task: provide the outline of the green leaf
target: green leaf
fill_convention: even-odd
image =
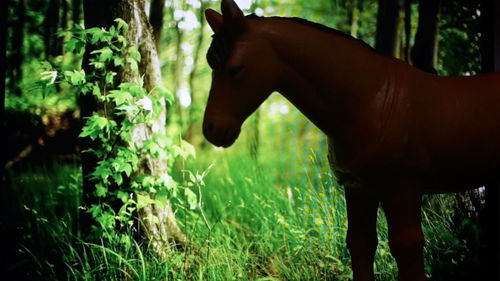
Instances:
[[[93,84],[92,89],[92,94],[97,97],[101,97],[102,95],[100,88],[97,84]]]
[[[190,189],[189,188],[185,188],[184,192],[189,206],[189,209],[193,210],[196,209],[197,203],[197,197],[195,193]]]
[[[41,72],[41,80],[45,82],[46,82],[47,85],[53,85],[57,77],[58,72],[56,71],[43,71],[45,72]]]
[[[196,152],[194,146],[184,140],[181,140],[180,146],[174,145],[173,148],[175,155],[179,155],[180,156],[185,160],[187,160],[191,155],[194,159],[196,156]]]
[[[108,47],[105,47],[100,49],[92,51],[91,54],[98,54],[98,56],[96,58],[98,62],[105,62],[110,61],[113,57],[114,59],[114,54],[112,50]]]
[[[127,32],[129,27],[128,26],[128,25],[124,20],[120,18],[117,18],[114,20],[117,24],[117,29],[120,30],[124,30],[122,31]]]
[[[80,53],[84,50],[85,44],[85,42],[78,38],[72,38],[67,41],[64,44],[65,51],[71,53],[75,53],[79,54]]]
[[[83,69],[78,71],[77,70],[69,71],[64,71],[64,74],[69,83],[75,86],[77,86],[85,83],[86,81],[85,76],[85,72]]]
[[[129,104],[132,102],[133,98],[131,94],[129,92],[120,90],[112,90],[108,96],[109,97],[119,106],[126,103]]]
[[[103,211],[101,206],[99,205],[93,205],[89,208],[88,212],[92,214],[92,218],[93,216],[94,218],[100,215],[102,212]]]
[[[121,174],[122,173],[115,173],[114,172],[113,177],[117,185],[121,185],[123,182],[123,178]]]
[[[108,124],[108,120],[107,118],[98,116],[99,117],[95,118],[95,123],[100,129],[104,129]]]
[[[136,46],[132,46],[132,48],[131,46],[129,50],[130,58],[131,58],[137,62],[139,62],[141,59],[141,55],[139,51],[138,52],[138,47]]]
[[[111,85],[115,84],[114,83],[114,77],[115,77],[117,73],[115,72],[107,72],[105,78],[105,80],[106,84]]]
[[[95,179],[100,180],[104,183],[107,183],[108,181],[108,177],[113,174],[111,170],[108,162],[104,161],[99,161],[97,166],[93,173],[92,172],[92,177]]]
[[[106,186],[100,183],[98,184],[96,184],[96,196],[101,197],[105,197],[107,193],[108,190]]]
[[[118,56],[117,56],[115,57],[114,57],[113,61],[115,66],[122,66],[125,62],[126,61],[122,58]]]
[[[102,28],[95,27],[93,28],[87,29],[85,30],[86,34],[90,35],[91,37],[90,42],[92,43],[90,44],[96,45],[96,43],[100,42],[105,41],[105,35],[106,31]]]
[[[133,72],[137,72],[138,70],[138,64],[136,60],[129,58],[126,59],[126,60],[130,65],[130,67]]]
[[[175,96],[173,93],[173,92],[162,86],[156,86],[152,91],[153,94],[157,94],[161,97],[163,97],[168,104],[172,104],[175,100]]]
[[[140,209],[145,207],[148,205],[156,203],[154,202],[156,201],[152,199],[148,196],[150,195],[137,194],[137,208]]]
[[[103,69],[105,68],[105,64],[101,62],[94,61],[90,63],[90,65],[95,66],[93,67],[97,70]]]
[[[126,203],[127,202],[129,198],[129,194],[128,193],[121,190],[118,190],[116,194],[116,197],[120,199],[123,203]]]

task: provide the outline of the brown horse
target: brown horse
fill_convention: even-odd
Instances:
[[[245,16],[233,0],[222,0],[222,15],[213,10],[206,10],[206,19],[215,33],[207,58],[214,74],[204,118],[203,131],[206,138],[215,145],[228,147],[235,141],[246,118],[275,90],[289,100],[330,138],[330,161],[337,177],[345,187],[348,221],[347,246],[351,255],[354,280],[374,280],[373,262],[377,243],[376,227],[377,209],[381,205],[387,217],[389,230],[389,244],[398,266],[399,280],[424,280],[423,251],[424,238],[421,228],[421,200],[424,193],[454,192],[480,186],[499,180],[500,160],[500,72],[470,77],[447,78],[422,72],[399,60],[378,54],[366,44],[332,29],[297,18],[290,18]]]

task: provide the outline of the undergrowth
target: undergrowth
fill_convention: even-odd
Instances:
[[[177,220],[191,242],[190,247],[172,252],[167,259],[160,259],[148,249],[148,245],[134,240],[111,243],[88,243],[78,238],[78,210],[81,194],[81,172],[78,163],[54,164],[43,167],[28,167],[21,171],[11,171],[10,178],[20,209],[19,225],[24,229],[19,249],[23,254],[17,264],[33,280],[262,280],[349,280],[352,276],[349,256],[344,243],[347,224],[343,192],[329,172],[322,158],[312,154],[308,160],[314,164],[302,181],[285,181],[275,174],[280,168],[274,162],[259,163],[243,153],[214,151],[206,155],[200,155],[195,162],[179,164],[174,177],[181,183],[186,176],[182,168],[207,173],[203,186],[193,192],[201,192],[202,207],[194,212],[177,205]],[[446,259],[454,255],[456,265],[460,263],[465,250],[452,234],[453,199],[450,195],[425,198],[427,209],[424,214],[424,231],[428,242],[425,253],[428,258],[426,269],[431,280],[447,280],[434,278],[433,269],[450,261],[440,259],[440,252],[447,251]],[[396,267],[388,247],[385,220],[380,211],[378,228],[379,238],[375,269],[378,280],[395,280]]]

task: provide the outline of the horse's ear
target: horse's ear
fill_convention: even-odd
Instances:
[[[242,11],[234,1],[235,0],[222,0],[221,7],[222,13],[224,20],[224,25],[233,35],[237,35],[243,33],[246,27],[244,15]]]
[[[205,16],[208,23],[212,30],[216,33],[222,28],[223,22],[223,16],[214,10],[210,9],[206,9],[208,10],[205,10]]]

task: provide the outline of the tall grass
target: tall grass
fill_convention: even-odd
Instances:
[[[201,210],[188,211],[180,205],[176,207],[178,221],[193,245],[186,249],[172,252],[166,260],[161,260],[153,253],[148,250],[148,246],[123,237],[113,242],[87,243],[79,239],[76,231],[77,227],[81,180],[79,166],[75,163],[61,165],[56,163],[48,167],[31,167],[23,172],[11,173],[12,182],[22,209],[24,230],[22,249],[30,260],[30,269],[38,280],[262,280],[348,280],[352,275],[349,256],[344,242],[347,225],[343,192],[329,172],[324,156],[311,153],[299,161],[310,163],[294,178],[284,177],[278,173],[287,168],[279,161],[258,162],[247,154],[235,151],[215,151],[198,156],[197,160],[182,164],[174,175],[181,182],[184,175],[182,169],[201,172],[211,167],[200,189],[203,205]],[[427,264],[427,271],[430,277],[435,267],[447,262],[440,259],[439,251],[448,250],[460,255],[460,247],[447,246],[453,239],[453,201],[450,196],[426,198],[427,210],[424,214],[424,227],[427,240],[426,255],[431,259]],[[388,248],[385,220],[380,211],[378,228],[379,238],[375,269],[378,280],[396,280],[396,266]],[[207,217],[204,221],[201,211]]]

